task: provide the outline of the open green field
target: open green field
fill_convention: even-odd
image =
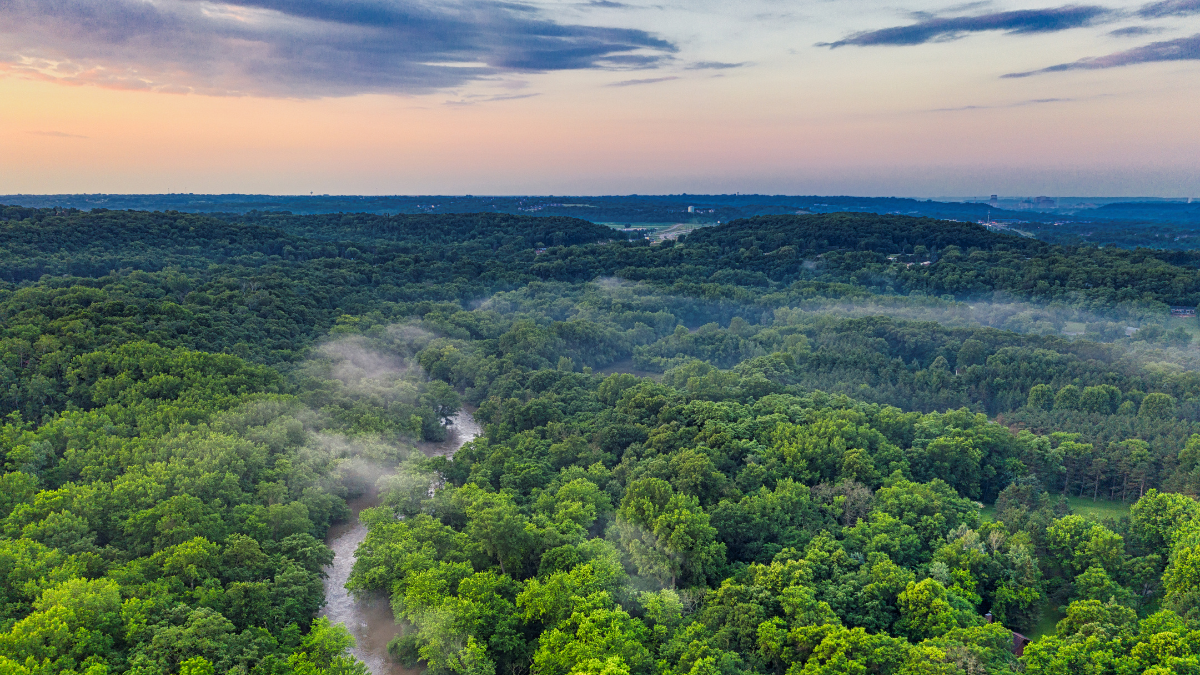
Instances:
[[[992,505],[984,505],[981,510],[980,513],[981,522],[991,522],[995,520],[996,508],[993,503]]]
[[[689,233],[699,228],[714,225],[710,222],[701,222],[694,219],[689,222],[661,223],[618,223],[614,222],[604,223],[598,223],[618,230],[627,229],[639,229],[647,231],[649,237],[654,244],[668,239],[672,240]]]
[[[1188,331],[1192,336],[1194,341],[1200,334],[1200,322],[1194,317],[1170,317],[1165,326],[1168,330],[1181,327]]]
[[[1130,504],[1116,501],[1102,499],[1095,501],[1088,497],[1081,497],[1071,496],[1067,498],[1068,504],[1074,513],[1098,520],[1109,518],[1116,520],[1129,515]],[[982,506],[980,512],[981,522],[994,522],[996,515],[996,509],[994,504]]]
[[[669,228],[679,224],[678,222],[653,222],[649,223],[643,222],[634,222],[630,223],[622,222],[606,222],[598,224],[607,226],[616,229],[642,229],[656,231]]]
[[[1080,497],[1070,496],[1067,501],[1074,513],[1099,520],[1110,518],[1117,520],[1128,515],[1130,504],[1121,502],[1101,499],[1094,502],[1090,497]]]
[[[1110,500],[1100,500],[1094,501],[1090,498],[1072,496],[1068,498],[1068,503],[1073,513],[1098,520],[1112,518],[1117,520],[1129,514],[1129,504]],[[1042,605],[1040,621],[1024,633],[1032,641],[1055,632],[1057,624],[1064,616],[1057,605],[1052,601],[1047,601]],[[981,520],[986,521],[995,520],[995,505],[985,505],[981,510]]]
[[[1041,618],[1037,624],[1026,633],[1024,633],[1026,637],[1032,640],[1036,640],[1043,636],[1053,634],[1059,621],[1064,618],[1064,614],[1059,611],[1059,607],[1051,601],[1048,601],[1043,604],[1041,612]]]
[[[668,222],[601,222],[596,224],[607,226],[616,229],[643,229],[655,231],[666,229],[682,225],[693,227],[705,227],[714,225],[715,221],[693,218],[685,221],[679,220]]]

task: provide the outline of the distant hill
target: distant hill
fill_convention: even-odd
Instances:
[[[1082,212],[1077,214],[1110,219],[1135,220],[1153,220],[1180,223],[1200,224],[1200,203],[1164,202],[1125,202],[1104,205],[1092,211]]]
[[[191,267],[234,260],[253,266],[270,265],[272,255],[288,259],[351,258],[368,251],[384,257],[434,247],[495,251],[504,247],[528,251],[536,247],[577,245],[626,238],[626,233],[579,219],[558,217],[546,218],[500,214],[463,214],[380,216],[369,214],[296,215],[284,214],[251,214],[225,217],[171,212],[42,209],[0,206],[0,278],[13,282],[36,280],[44,274],[94,276],[125,268],[159,270],[169,266]]]
[[[687,236],[685,241],[690,245],[714,245],[725,249],[758,247],[762,251],[772,251],[784,246],[793,246],[798,252],[819,253],[834,250],[849,249],[882,253],[911,253],[915,245],[934,250],[952,246],[968,249],[1041,251],[1047,247],[1043,242],[1007,234],[994,233],[979,224],[890,215],[840,213],[834,214],[787,216],[766,216],[737,220],[727,224],[698,230]]]
[[[1046,220],[1055,216],[1032,212],[1008,212],[975,202],[952,202],[890,197],[764,195],[754,194],[706,195],[518,196],[429,195],[411,196],[295,195],[291,196],[166,194],[162,195],[0,195],[0,202],[38,208],[123,209],[240,215],[255,212],[283,212],[294,214],[364,213],[385,215],[406,214],[484,213],[574,217],[601,223],[624,224],[685,222],[707,224],[760,215],[787,215],[799,213],[864,212],[978,221],[989,217]]]
[[[624,233],[583,219],[567,217],[540,217],[494,213],[396,215],[392,216],[362,213],[297,215],[268,212],[252,212],[244,214],[215,214],[219,218],[232,222],[266,226],[297,236],[325,240],[445,243],[486,240],[495,248],[507,242],[524,247],[569,246],[627,237]]]

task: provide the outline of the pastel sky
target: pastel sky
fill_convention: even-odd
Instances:
[[[971,2],[832,0],[596,0],[525,2],[514,0],[234,0],[0,0],[0,193],[191,192],[394,194],[590,194],[744,192],[937,197],[983,195],[1200,196],[1200,0],[1079,4],[1014,0]]]

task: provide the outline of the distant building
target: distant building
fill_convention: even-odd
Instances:
[[[1036,208],[1043,209],[1050,209],[1057,208],[1057,200],[1053,198],[1045,196],[1039,196],[1034,201]]]
[[[695,211],[695,207],[693,206],[688,206],[687,209],[688,213],[694,213]]]
[[[1024,648],[1031,640],[1022,634],[1012,631],[1012,653],[1017,657],[1023,656]],[[984,615],[985,623],[991,624],[994,620],[993,613],[989,612]]]
[[[1176,317],[1195,317],[1197,314],[1197,310],[1195,307],[1179,306],[1170,307],[1171,316]]]
[[[999,204],[998,195],[994,194],[990,196],[989,205],[993,208],[998,208]]]
[[[1031,640],[1025,636],[1014,631],[1012,634],[1012,649],[1014,656],[1019,658],[1023,656],[1024,648]]]

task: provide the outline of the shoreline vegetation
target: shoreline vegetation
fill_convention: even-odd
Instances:
[[[349,521],[348,500],[379,490],[346,587],[360,597],[386,594],[401,631],[387,649],[396,662],[437,675],[802,675],[831,673],[1186,672],[1200,667],[1200,359],[1196,319],[1171,315],[1200,304],[1200,253],[1049,244],[960,222],[860,213],[761,216],[692,230],[654,244],[581,219],[498,214],[407,215],[254,213],[239,219],[180,213],[0,207],[0,484],[0,673],[309,675],[365,673],[346,628],[319,617],[332,550],[324,543],[329,527]],[[482,433],[449,457],[421,452],[446,438],[449,419],[471,408]],[[1014,632],[1035,639],[1018,655]]]

